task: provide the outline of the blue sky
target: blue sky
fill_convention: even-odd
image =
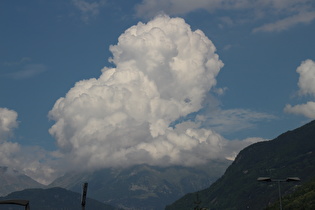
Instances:
[[[207,52],[220,56],[215,62],[225,64],[216,70],[209,70],[213,75],[214,81],[200,85],[200,91],[209,90],[200,95],[201,101],[175,115],[168,118],[168,112],[152,115],[148,122],[143,122],[139,128],[150,126],[151,135],[153,144],[149,144],[148,134],[138,134],[135,127],[121,127],[132,131],[121,134],[121,138],[128,142],[128,135],[145,137],[143,141],[127,147],[123,141],[118,144],[133,155],[129,148],[140,148],[149,154],[151,163],[159,165],[164,157],[155,158],[157,154],[151,151],[159,151],[159,141],[154,132],[162,137],[168,128],[161,125],[169,123],[180,125],[175,134],[181,136],[181,130],[191,138],[202,139],[201,133],[211,139],[223,139],[218,148],[234,139],[233,145],[227,146],[229,152],[235,152],[252,142],[264,139],[271,139],[284,132],[298,127],[315,118],[314,110],[315,84],[315,4],[312,0],[271,1],[259,0],[254,2],[247,0],[235,2],[227,0],[210,1],[192,1],[150,0],[129,1],[125,0],[94,0],[58,0],[54,1],[40,0],[18,1],[1,1],[0,6],[0,97],[1,119],[0,152],[9,160],[0,162],[2,165],[10,164],[42,182],[47,182],[62,172],[66,166],[56,170],[58,164],[50,159],[75,159],[85,151],[76,149],[80,147],[102,141],[95,131],[88,130],[92,135],[84,134],[84,138],[91,138],[84,143],[78,127],[70,122],[80,112],[86,113],[98,105],[87,105],[86,109],[75,110],[71,105],[70,100],[64,100],[64,106],[72,113],[53,108],[58,99],[65,96],[76,83],[82,80],[86,81],[86,86],[92,77],[98,81],[104,67],[118,69],[126,63],[119,53],[129,47],[117,39],[129,28],[137,25],[140,31],[139,21],[145,24],[155,19],[157,14],[170,19],[178,17],[185,21],[182,27],[190,26],[192,32],[200,29],[216,48],[216,52]],[[184,82],[165,79],[157,82],[157,85],[178,89],[178,93],[186,87]],[[38,159],[35,155],[40,155],[41,160],[23,168],[23,154],[13,151],[22,151],[24,147],[34,155],[27,155],[29,160]],[[99,165],[94,156],[87,154],[83,159],[79,158],[75,161],[87,161],[91,168],[114,166],[110,164]],[[177,158],[193,158],[190,153],[177,157],[168,157],[171,164],[182,164]],[[173,143],[179,147],[183,146],[183,151],[197,152],[198,148]],[[70,123],[49,131],[52,127],[66,118]],[[133,47],[128,53],[141,56],[141,50]],[[122,156],[134,160],[131,164],[141,163],[140,157]],[[86,114],[86,123],[94,117],[94,114]],[[37,171],[43,161],[48,168]],[[216,151],[209,150],[210,156],[216,157]],[[109,139],[118,133],[106,133]],[[116,49],[117,57],[109,61]],[[194,102],[193,98],[185,98],[186,102]],[[132,99],[136,104],[137,96],[135,92]],[[5,119],[10,122],[10,126],[5,127]],[[183,78],[189,78],[189,73],[184,73]],[[110,51],[110,46],[116,46],[114,50]],[[162,95],[168,92],[158,92]],[[88,95],[93,93],[84,92]]]

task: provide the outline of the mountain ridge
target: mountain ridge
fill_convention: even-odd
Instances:
[[[231,161],[223,160],[225,161],[219,161],[210,165],[195,167],[196,168],[179,166],[165,167],[152,166],[143,164],[121,169],[102,169],[97,171],[86,173],[69,173],[55,180],[49,187],[61,186],[68,189],[76,192],[80,192],[82,182],[89,182],[89,195],[93,198],[103,202],[107,202],[112,205],[126,209],[163,209],[168,204],[174,201],[186,193],[206,188],[218,178],[221,176]]]
[[[167,210],[178,209],[191,209],[195,207],[194,201],[198,195],[204,207],[215,209],[244,209],[248,208],[261,209],[266,207],[271,203],[278,199],[278,189],[276,183],[265,183],[257,182],[257,177],[269,177],[278,179],[282,179],[292,176],[298,176],[301,180],[300,185],[315,177],[315,120],[305,125],[293,130],[285,132],[273,140],[255,143],[243,149],[221,177],[209,187],[201,191],[193,193],[187,194],[172,204],[166,207]],[[297,183],[283,183],[281,186],[282,194],[284,195],[293,191]]]
[[[18,171],[14,169],[12,169],[6,166],[0,166],[0,187],[1,191],[0,192],[0,196],[4,196],[12,192],[21,190],[29,188],[40,188],[45,186],[26,175],[21,173]]]
[[[54,187],[56,188],[40,189],[41,188],[27,189],[23,190],[14,192],[4,197],[0,197],[0,200],[9,200],[18,199],[29,200],[29,205],[32,210],[59,210],[63,209],[72,210],[76,210],[81,208],[81,194],[74,192],[62,188]],[[87,197],[86,202],[86,209],[109,210],[116,210],[119,209],[111,206]],[[7,205],[1,205],[0,208],[2,210],[17,210],[22,208],[19,206]]]

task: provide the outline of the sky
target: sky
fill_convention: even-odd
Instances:
[[[191,166],[208,163],[217,159],[233,159],[240,150],[255,142],[273,139],[282,133],[299,127],[315,118],[315,2],[311,0],[244,0],[240,1],[222,0],[131,0],[49,0],[11,1],[0,1],[0,165],[10,166],[45,184],[68,171],[75,170],[92,170],[107,167],[125,167],[137,164],[146,164],[164,166],[176,165]]]

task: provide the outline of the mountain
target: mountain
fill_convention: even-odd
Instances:
[[[4,196],[12,192],[21,190],[29,188],[40,188],[45,186],[37,182],[31,178],[19,172],[18,171],[5,166],[0,166],[0,196]]]
[[[72,192],[68,190],[61,188],[50,188],[48,189],[29,189],[15,192],[10,194],[5,197],[1,197],[0,200],[12,200],[16,199],[29,200],[30,209],[35,210],[76,210],[81,209],[81,194],[79,193]],[[118,209],[108,205],[100,202],[93,199],[87,198],[86,203],[85,209],[109,210]],[[0,205],[0,210],[18,210],[22,209],[21,206],[4,204],[6,205]]]
[[[165,208],[168,210],[177,209],[193,209],[197,204],[197,199],[201,202],[198,206],[212,209],[263,209],[272,203],[278,201],[279,195],[277,182],[258,182],[257,177],[270,177],[273,179],[285,179],[288,177],[299,177],[302,182],[280,182],[282,196],[284,196],[291,193],[301,185],[315,178],[315,120],[305,125],[292,131],[287,132],[270,141],[261,142],[248,146],[240,152],[233,163],[229,166],[224,175],[208,188],[197,192],[188,194]]]
[[[187,193],[206,188],[225,172],[224,171],[231,162],[229,161],[219,161],[208,165],[201,166],[194,168],[176,166],[172,167],[158,167],[146,165],[139,165],[122,169],[104,169],[88,173],[69,173],[55,180],[50,186],[58,186],[66,188],[80,193],[83,182],[88,182],[88,192],[90,197],[124,209],[143,209],[147,210],[154,209],[164,209],[164,207]]]

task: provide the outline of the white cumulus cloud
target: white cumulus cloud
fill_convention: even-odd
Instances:
[[[63,173],[62,166],[60,166],[57,161],[54,160],[55,156],[54,152],[50,152],[43,149],[39,147],[33,146],[23,146],[15,142],[4,142],[0,143],[0,166],[8,166],[9,168],[18,170],[20,172],[29,176],[35,180],[43,184],[48,184]]]
[[[55,167],[60,164],[53,160],[53,158],[56,157],[56,152],[50,152],[38,147],[30,146],[23,146],[16,142],[11,142],[9,138],[13,136],[14,130],[18,127],[18,123],[17,119],[18,115],[16,111],[5,108],[0,108],[0,166],[6,166],[12,169],[15,169],[27,175],[44,184],[47,184],[57,177],[61,172],[60,168]]]
[[[296,70],[300,75],[298,83],[299,89],[299,94],[303,96],[304,95],[309,96],[315,99],[315,62],[312,60],[308,59],[308,60],[303,61],[300,66]],[[312,119],[315,119],[315,101],[309,101],[306,103],[293,106],[288,104],[285,106],[284,111],[290,113],[302,115]]]
[[[16,111],[5,108],[1,108],[0,106],[0,143],[7,140],[13,133],[13,129],[17,128],[18,126],[17,116],[18,116],[17,112],[14,112]]]
[[[158,16],[146,24],[141,22],[125,31],[119,38],[117,44],[110,47],[113,57],[109,59],[117,68],[104,68],[100,77],[80,81],[63,97],[58,100],[48,115],[56,122],[50,129],[50,133],[56,138],[58,144],[66,159],[74,165],[83,163],[90,168],[101,167],[120,166],[145,163],[157,165],[168,165],[172,164],[187,165],[192,165],[223,156],[222,151],[226,141],[223,137],[209,129],[201,129],[192,122],[189,127],[186,123],[179,124],[174,128],[169,125],[178,118],[200,110],[207,92],[216,85],[216,77],[223,65],[215,51],[215,46],[200,30],[192,31],[182,18],[171,18],[167,16]]]
[[[298,83],[298,85],[300,89],[300,94],[305,95],[309,94],[315,97],[315,62],[312,60],[308,59],[308,60],[302,62],[302,63],[297,69],[297,73],[301,74],[300,75]]]

